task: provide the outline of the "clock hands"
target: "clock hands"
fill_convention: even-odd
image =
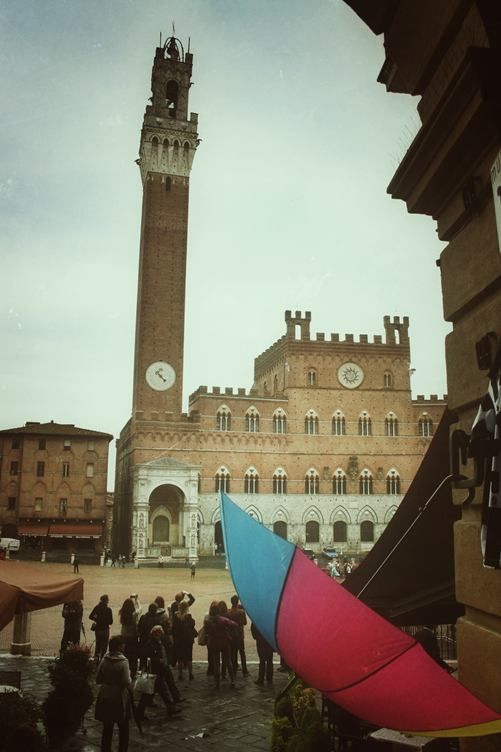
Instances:
[[[155,372],[155,376],[156,375],[165,383],[167,381],[162,374],[163,369],[162,368],[158,368]]]

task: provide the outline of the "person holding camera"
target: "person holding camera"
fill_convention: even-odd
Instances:
[[[100,661],[107,651],[110,631],[110,627],[113,622],[112,610],[109,606],[109,598],[106,594],[101,596],[98,604],[94,607],[89,616],[90,620],[94,622],[91,628],[95,633],[96,642],[95,645],[95,657],[96,661]]]

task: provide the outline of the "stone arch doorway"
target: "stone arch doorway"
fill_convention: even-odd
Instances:
[[[184,495],[178,487],[167,483],[156,487],[150,495],[149,500],[148,529],[148,537],[150,544],[154,546],[177,545],[184,545],[183,524],[182,518],[184,503]]]
[[[215,554],[222,554],[225,552],[223,534],[222,529],[222,525],[220,519],[215,523],[214,530],[214,540]]]

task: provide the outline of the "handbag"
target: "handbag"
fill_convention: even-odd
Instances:
[[[207,636],[205,626],[202,626],[198,633],[198,640],[197,638],[198,645],[205,646],[207,645]]]
[[[144,670],[137,674],[134,684],[134,691],[144,694],[151,695],[155,695],[155,686],[157,675],[151,673],[151,662],[148,657],[146,672]]]

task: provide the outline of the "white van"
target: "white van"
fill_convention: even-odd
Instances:
[[[10,538],[0,538],[0,549],[14,551],[18,551],[20,547],[20,542],[18,539]]]

